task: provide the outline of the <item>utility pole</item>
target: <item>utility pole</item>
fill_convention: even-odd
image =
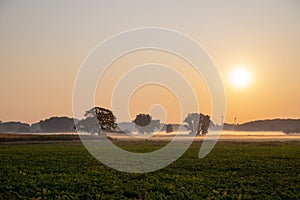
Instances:
[[[235,117],[234,120],[234,131],[237,131],[237,117]]]
[[[201,117],[201,113],[199,113],[198,124],[197,133],[196,131],[197,135],[200,135],[201,129],[201,124],[202,122]]]

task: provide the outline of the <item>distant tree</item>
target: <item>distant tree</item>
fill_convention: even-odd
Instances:
[[[208,132],[208,129],[210,125],[210,117],[209,115],[205,115],[201,113],[200,114],[196,113],[190,113],[192,114],[187,114],[189,115],[185,118],[184,122],[187,123],[186,127],[187,127],[191,134],[195,134],[200,135],[200,133],[205,134]]]
[[[35,133],[39,132],[43,132],[43,131],[40,125],[40,122],[36,123],[35,123],[30,126],[30,128],[31,132]],[[74,127],[74,124],[73,125]],[[74,132],[74,129],[73,130]]]
[[[43,120],[35,124],[32,124],[30,128],[32,132],[74,132],[74,120],[73,118],[63,117],[51,117],[51,118]]]
[[[97,118],[88,117],[86,118],[81,120],[77,122],[76,126],[75,127],[76,130],[80,132],[95,133],[99,134],[98,135],[102,133],[102,131],[101,131],[99,123]]]
[[[133,122],[134,122],[136,127],[138,130],[138,132],[143,134],[145,133],[149,133],[153,132],[155,128],[159,129],[160,127],[160,120],[152,120],[152,116],[151,116],[148,114],[138,114]]]
[[[148,114],[138,114],[133,122],[138,126],[140,126],[144,127],[150,124],[152,120],[152,117]]]
[[[200,120],[201,126],[199,130],[198,128],[198,133],[199,135],[201,130],[202,134],[206,134],[208,133],[208,129],[210,125],[211,119],[210,121],[210,117],[211,116],[207,115],[200,114],[201,118],[200,116]]]
[[[286,134],[293,134],[300,133],[300,128],[296,129],[298,128],[294,129],[286,129],[282,131]]]
[[[188,114],[188,115],[183,122],[186,122],[187,124],[187,126],[186,126],[189,131],[190,129],[190,133],[196,133],[197,128],[199,124],[199,114],[197,113],[190,113],[192,114]]]
[[[104,108],[99,107],[95,107],[85,112],[85,119],[79,121],[76,125],[76,129],[79,131],[83,131],[91,133],[96,133],[99,135],[107,131],[111,131],[117,127],[116,120],[116,118],[113,113],[109,110]]]
[[[174,131],[173,128],[174,127],[170,124],[167,124],[166,127],[166,133],[170,133]]]
[[[18,133],[23,133],[30,132],[30,128],[29,124],[20,122],[5,122],[0,124],[0,132],[5,133],[9,132]]]

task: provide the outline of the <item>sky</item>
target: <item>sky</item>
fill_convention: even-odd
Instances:
[[[1,94],[0,121],[20,121],[33,123],[52,116],[73,116],[72,107],[72,93],[78,70],[93,48],[111,36],[130,29],[146,27],[159,27],[171,29],[183,33],[199,43],[206,51],[218,70],[222,79],[226,96],[226,122],[232,123],[236,116],[239,123],[258,119],[285,118],[300,118],[300,4],[298,0],[262,0],[243,1],[239,0],[155,1],[137,1],[133,0],[115,1],[84,1],[68,0],[62,1],[18,0],[0,0],[0,88]],[[205,77],[195,77],[189,65],[175,56],[162,52],[148,50],[141,52],[135,52],[121,58],[112,64],[99,84],[95,95],[96,105],[111,108],[110,95],[112,89],[120,76],[132,67],[154,61],[172,66],[185,76],[193,86],[198,85],[201,89],[195,94],[201,105],[201,112],[211,114],[211,103],[208,89],[205,85]],[[159,117],[163,111],[154,105],[162,104],[168,113],[167,122],[175,122],[179,121],[178,101],[172,92],[166,88],[150,85],[135,90],[128,103],[131,119],[139,112],[147,112],[154,104],[153,115]],[[241,66],[251,74],[251,80],[247,86],[241,88],[231,84],[229,76],[232,71]],[[117,116],[119,122],[126,119],[121,116]],[[116,102],[122,103],[122,98]]]

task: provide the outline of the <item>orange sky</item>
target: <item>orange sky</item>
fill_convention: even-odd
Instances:
[[[179,1],[150,2],[128,1],[117,2],[111,1],[96,1],[92,4],[69,1],[50,1],[46,2],[34,1],[1,1],[0,6],[0,89],[1,93],[0,120],[5,121],[15,120],[33,123],[52,116],[72,116],[72,92],[76,74],[81,64],[90,51],[99,43],[111,35],[128,29],[147,26],[164,27],[179,31],[191,37],[204,47],[215,64],[223,80],[226,96],[226,122],[233,122],[235,115],[240,123],[251,120],[270,118],[300,118],[300,56],[300,4],[298,0],[233,1],[216,1],[192,1],[188,3]],[[114,83],[125,70],[136,65],[154,61],[170,65],[182,73],[193,84],[201,88],[196,95],[201,105],[201,112],[210,114],[210,97],[203,80],[195,75],[190,69],[188,64],[173,55],[161,52],[145,51],[131,54],[115,62],[111,67],[111,73],[107,72],[102,80],[107,82],[104,87],[100,84],[95,97],[100,106],[110,107],[109,96],[102,97],[102,90],[110,93]],[[129,102],[131,115],[149,110],[150,103],[160,103],[166,106],[168,112],[176,113],[177,105],[175,100],[170,101],[173,97],[171,93],[162,88],[151,86],[138,89]],[[238,65],[244,65],[252,75],[252,81],[249,86],[242,88],[237,88],[229,84],[228,75]],[[167,122],[174,122],[178,120],[177,114],[168,114]],[[146,94],[152,95],[157,92],[162,99],[149,99]],[[159,109],[156,114],[161,115]]]

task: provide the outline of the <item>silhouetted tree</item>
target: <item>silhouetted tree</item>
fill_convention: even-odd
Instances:
[[[202,133],[202,134],[206,134],[208,133],[208,129],[210,125],[211,122],[210,117],[211,116],[207,115],[200,114],[201,118],[200,116],[200,120],[201,126],[199,130],[198,128],[198,134],[200,134],[200,129]]]
[[[73,118],[63,117],[51,117],[51,118],[43,120],[35,124],[32,124],[31,129],[32,132],[74,132],[74,120]]]
[[[134,122],[136,127],[138,130],[138,132],[143,134],[145,133],[149,133],[153,132],[155,128],[159,129],[160,127],[160,120],[152,120],[152,116],[151,116],[148,114],[138,114],[133,122]]]
[[[196,133],[197,128],[199,125],[199,114],[197,113],[190,113],[192,114],[187,114],[189,115],[185,118],[184,122],[188,123],[187,124],[187,126],[185,126],[189,129],[187,130],[190,130],[190,133]]]
[[[76,125],[76,129],[79,131],[83,131],[91,133],[96,133],[99,135],[104,132],[107,131],[111,131],[117,127],[116,120],[116,118],[113,113],[109,110],[104,108],[99,107],[95,107],[85,112],[85,119],[79,121]]]
[[[97,133],[98,135],[102,133],[102,131],[101,131],[99,123],[97,118],[93,117],[88,117],[86,118],[81,120],[77,122],[76,126],[74,127],[78,130],[76,131],[91,133]]]
[[[187,124],[186,128],[187,127],[191,134],[195,134],[195,132],[198,136],[200,133],[205,134],[209,131],[208,130],[210,123],[210,116],[196,113],[190,113],[192,114],[188,114],[184,121],[184,122],[188,123]]]
[[[0,132],[4,133],[7,132],[13,132],[17,133],[21,132],[25,133],[26,132],[30,132],[30,128],[29,124],[20,122],[5,122],[0,124]]]
[[[174,127],[170,124],[167,124],[166,127],[166,133],[170,133],[174,131],[173,128]]]

